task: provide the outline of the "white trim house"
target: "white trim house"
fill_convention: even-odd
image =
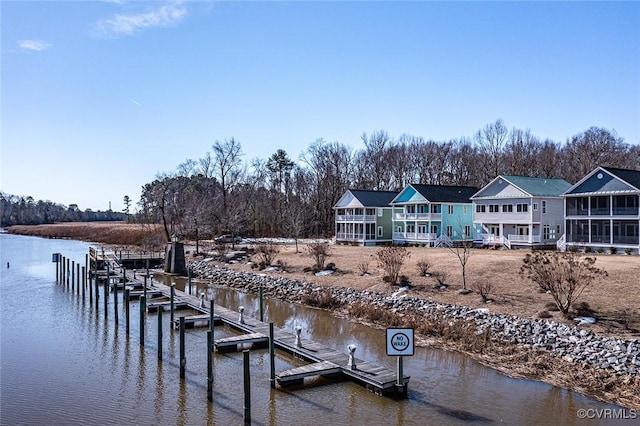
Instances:
[[[335,214],[335,233],[336,243],[366,245],[374,245],[392,242],[392,209],[390,202],[399,192],[393,191],[354,190],[347,190],[334,206]]]
[[[565,203],[566,234],[564,244],[569,248],[573,247],[588,250],[606,249],[610,251],[624,251],[636,253],[640,252],[640,171],[607,167],[597,167],[564,193]]]
[[[473,202],[475,235],[474,239],[475,243],[483,246],[530,247],[555,245],[564,233],[564,200],[562,195],[571,185],[563,179],[555,179],[500,175],[471,197]]]

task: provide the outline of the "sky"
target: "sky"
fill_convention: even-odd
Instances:
[[[1,121],[1,192],[98,210],[122,210],[125,194],[137,203],[143,185],[153,181],[159,174],[174,171],[184,160],[203,158],[215,142],[233,137],[240,142],[247,165],[255,158],[265,159],[281,148],[295,161],[317,139],[340,142],[354,149],[362,149],[361,134],[385,129],[393,139],[408,134],[439,141],[472,136],[481,128],[501,118],[509,128],[529,129],[536,136],[562,142],[594,125],[613,130],[629,144],[640,144],[640,2],[511,2],[339,1],[18,1],[4,0],[0,3],[1,49],[0,117]]]

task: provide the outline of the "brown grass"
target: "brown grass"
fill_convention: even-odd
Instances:
[[[492,283],[491,293],[492,303],[486,304],[477,292],[468,295],[458,294],[457,290],[462,288],[461,268],[456,256],[446,249],[413,247],[408,249],[412,254],[404,263],[400,274],[406,275],[410,284],[409,295],[428,299],[438,302],[475,307],[485,307],[495,312],[523,317],[536,318],[541,311],[550,310],[548,305],[552,300],[551,296],[540,292],[537,285],[520,275],[519,270],[527,250],[496,250],[478,249],[474,251],[467,265],[468,286],[472,289],[474,283]],[[609,277],[587,288],[577,302],[587,302],[599,321],[590,328],[594,331],[624,337],[640,336],[640,257],[621,254],[590,254],[597,258],[596,266],[608,271]],[[341,286],[390,294],[399,288],[383,282],[383,272],[376,259],[377,247],[332,246],[331,256],[327,260],[335,264],[338,272],[334,274],[319,277],[303,270],[313,265],[313,261],[304,252],[304,245],[297,254],[293,245],[282,245],[278,257],[288,265],[287,272],[272,271],[268,274],[306,281],[326,286]],[[449,272],[446,280],[447,290],[433,289],[437,281],[431,276],[421,276],[417,263],[427,258],[429,262],[431,271],[443,270]],[[557,311],[550,311],[551,317],[555,322],[574,323]],[[250,271],[250,266],[241,263],[229,266],[236,270]],[[363,276],[360,266],[368,262],[368,274]]]

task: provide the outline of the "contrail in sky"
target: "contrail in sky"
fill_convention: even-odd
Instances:
[[[134,104],[140,107],[142,106],[141,103],[140,103],[137,101],[131,98],[128,99]]]

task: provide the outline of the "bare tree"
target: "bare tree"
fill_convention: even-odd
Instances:
[[[243,155],[240,143],[233,138],[221,142],[216,140],[213,145],[213,167],[222,187],[222,191],[223,211],[226,212],[227,208],[227,200],[229,192],[234,185],[239,181],[241,173],[241,156]]]
[[[382,267],[385,272],[385,277],[387,277],[392,285],[396,285],[399,281],[401,269],[406,259],[410,257],[410,252],[405,247],[397,246],[387,246],[377,250],[376,254],[378,259],[379,266]]]

